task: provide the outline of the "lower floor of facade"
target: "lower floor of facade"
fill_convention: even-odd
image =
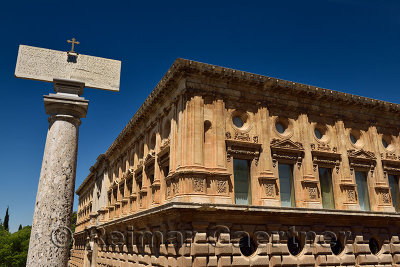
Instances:
[[[318,266],[400,266],[400,215],[395,213],[296,208],[251,206],[245,205],[181,203],[175,202],[166,204],[111,221],[103,222],[95,219],[86,229],[74,234],[74,244],[69,262],[70,266],[188,266]]]

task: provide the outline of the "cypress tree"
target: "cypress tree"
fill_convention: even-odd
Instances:
[[[18,230],[18,231],[22,230],[22,225],[20,223]]]
[[[9,207],[7,207],[6,214],[5,216],[3,225],[5,230],[8,231],[9,231]]]

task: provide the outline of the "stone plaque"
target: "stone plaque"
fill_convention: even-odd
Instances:
[[[15,77],[49,82],[53,82],[53,79],[65,79],[84,82],[86,87],[114,91],[119,91],[121,65],[121,61],[79,54],[41,48],[23,45],[20,44],[15,72]]]

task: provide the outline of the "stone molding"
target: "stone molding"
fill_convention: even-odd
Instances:
[[[237,156],[240,158],[246,159],[255,160],[255,164],[258,165],[258,162],[261,151],[261,144],[258,143],[258,136],[254,135],[255,136],[251,136],[246,132],[241,132],[235,131],[234,138],[229,131],[225,133],[225,139],[227,151],[227,161],[229,162],[233,156]]]
[[[206,203],[173,202],[167,202],[167,203],[144,210],[115,220],[106,222],[98,225],[98,227],[104,227],[118,224],[123,221],[127,221],[131,219],[143,218],[150,215],[162,212],[168,212],[174,210],[208,210],[217,211],[236,212],[240,213],[245,212],[251,212],[259,214],[275,214],[275,216],[292,214],[298,216],[306,215],[309,216],[311,215],[324,217],[328,215],[333,216],[338,216],[338,218],[356,218],[362,218],[379,219],[383,218],[396,220],[400,220],[400,214],[391,212],[376,212],[370,211],[348,210],[335,210],[323,209],[301,208],[284,207],[264,206],[242,205],[228,204]]]
[[[386,174],[391,174],[400,175],[400,158],[399,160],[389,159],[382,159],[383,169]]]
[[[373,173],[375,168],[376,162],[376,158],[373,152],[366,151],[362,149],[356,150],[351,149],[353,150],[348,150],[348,155],[350,166],[350,170],[352,175],[355,169],[362,169],[367,170]]]
[[[341,160],[341,154],[337,153],[337,149],[336,147],[332,148],[332,151],[328,146],[323,149],[318,148],[313,144],[311,144],[312,152],[311,150],[313,165],[313,169],[316,173],[318,166],[324,166],[333,167],[336,171],[337,175],[339,173]]]
[[[273,165],[274,169],[277,165],[277,162],[280,161],[293,162],[297,164],[298,168],[301,166],[303,157],[304,157],[304,149],[301,143],[291,141],[290,139],[286,139],[282,140],[278,139],[273,139],[270,144],[270,145],[272,156]]]

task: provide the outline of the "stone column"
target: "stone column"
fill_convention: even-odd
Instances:
[[[84,83],[67,80],[54,80],[54,89],[57,93],[44,96],[45,113],[49,115],[49,124],[36,200],[29,247],[27,266],[67,266],[71,233],[69,229],[71,224],[71,218],[73,207],[77,156],[78,138],[80,119],[86,116],[89,101],[79,96],[83,93]]]

